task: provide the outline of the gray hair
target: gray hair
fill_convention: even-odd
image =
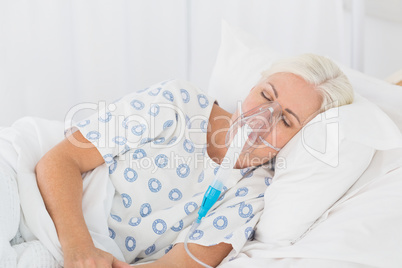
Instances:
[[[322,97],[322,102],[319,113],[320,112],[336,107],[349,104],[353,102],[354,95],[352,86],[346,76],[336,64],[331,60],[325,57],[313,54],[304,54],[297,56],[283,59],[273,63],[270,69],[262,72],[262,78],[266,78],[276,73],[291,73],[300,77],[313,86],[318,90]]]

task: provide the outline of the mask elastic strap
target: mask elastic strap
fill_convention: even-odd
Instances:
[[[280,151],[281,148],[278,148],[272,145],[261,137],[260,135],[259,138],[262,143],[270,148],[274,149],[276,151]]]

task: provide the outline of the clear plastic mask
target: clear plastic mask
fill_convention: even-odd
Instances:
[[[273,101],[271,102],[267,102],[241,114],[233,123],[229,129],[226,136],[226,145],[234,146],[243,144],[244,141],[238,140],[233,140],[234,137],[242,137],[242,135],[235,135],[242,129],[247,128],[248,138],[243,147],[242,153],[251,153],[256,149],[265,148],[269,147],[277,151],[281,149],[271,144],[266,139],[272,132],[276,125],[282,119],[282,108],[278,102]]]

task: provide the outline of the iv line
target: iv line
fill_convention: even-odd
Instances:
[[[212,266],[206,264],[197,258],[192,254],[188,248],[188,240],[191,234],[193,234],[200,224],[203,217],[205,217],[210,208],[215,204],[219,197],[223,195],[227,190],[221,193],[223,186],[225,182],[228,178],[234,165],[237,161],[237,159],[251,131],[250,127],[246,123],[235,136],[232,142],[236,142],[239,132],[242,134],[241,141],[241,146],[237,147],[233,144],[233,146],[230,146],[225,156],[224,160],[229,160],[229,167],[225,167],[221,165],[218,171],[214,180],[208,189],[204,196],[202,204],[198,212],[198,217],[193,223],[188,233],[185,238],[184,245],[186,251],[189,256],[195,261],[201,265],[208,268],[212,268]]]
[[[201,219],[206,216],[208,212],[216,202],[220,196],[222,196],[221,192],[226,181],[231,175],[231,171],[237,161],[240,154],[249,138],[251,138],[253,145],[257,138],[255,134],[253,139],[250,134],[257,130],[256,134],[258,134],[258,130],[262,128],[267,122],[277,122],[273,120],[263,120],[264,114],[268,113],[271,119],[275,112],[276,117],[280,116],[280,106],[277,102],[273,102],[267,106],[266,104],[259,106],[242,115],[240,121],[240,129],[238,129],[227,151],[213,182],[208,188],[203,198],[202,203],[198,212],[198,218],[193,223],[188,233],[185,238],[184,245],[187,254],[196,262],[205,267],[211,267],[201,261],[192,254],[188,248],[188,240],[201,223]],[[270,148],[279,151],[280,149],[275,147],[268,143]],[[267,145],[264,141],[261,136],[258,135],[259,141]],[[224,162],[229,162],[229,167],[225,167]],[[239,137],[240,139],[240,147],[239,144]],[[248,114],[253,113],[255,114],[248,115]],[[238,146],[235,145],[236,141]],[[245,123],[242,126],[241,123]],[[227,191],[226,189],[223,194]]]
[[[197,229],[201,222],[195,221],[194,221],[190,229],[185,238],[184,243],[184,247],[188,255],[195,261],[201,265],[208,268],[212,268],[213,267],[203,262],[196,257],[192,254],[188,247],[188,240],[191,235]],[[245,174],[242,177],[239,181],[243,180],[245,178],[252,172],[263,165],[262,163],[261,165],[257,166],[252,169],[251,169]],[[227,189],[221,193],[221,195],[220,197],[226,194],[226,192],[230,189]]]

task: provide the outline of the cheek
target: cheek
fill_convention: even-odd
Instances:
[[[278,147],[282,148],[290,139],[291,138],[290,135],[289,131],[287,131],[286,127],[283,127],[281,122],[280,124],[279,122],[279,126],[276,127],[276,143]]]
[[[277,128],[277,141],[278,147],[282,148],[283,147],[297,134],[300,129],[300,128],[295,129],[293,128],[288,128],[284,126],[281,126]],[[283,125],[282,123],[281,125]]]
[[[300,129],[288,128],[281,122],[278,122],[278,123],[271,133],[265,139],[273,145],[280,148],[284,147],[291,139]]]

